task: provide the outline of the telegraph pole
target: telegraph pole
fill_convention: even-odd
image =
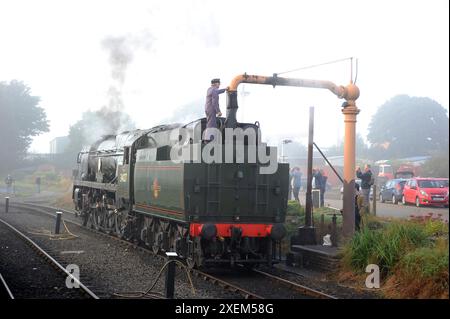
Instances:
[[[313,148],[314,122],[314,108],[312,105],[309,110],[309,123],[308,146],[307,170],[307,188],[306,195],[305,216],[305,227],[312,227],[312,182]]]

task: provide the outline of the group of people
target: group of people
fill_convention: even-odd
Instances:
[[[324,206],[324,196],[326,191],[327,183],[328,178],[323,169],[314,168],[312,172],[313,180],[313,188],[320,190],[320,206]],[[302,175],[301,171],[299,167],[295,167],[291,169],[290,176],[290,189],[292,189],[293,194],[296,201],[300,202],[299,197],[299,193],[302,185],[301,181]]]
[[[15,193],[14,184],[15,181],[14,180],[10,174],[8,174],[4,181],[6,186],[6,193],[9,194]],[[39,193],[41,192],[41,176],[40,178],[39,176],[35,178],[36,192]]]
[[[355,226],[356,230],[360,230],[361,214],[363,209],[368,209],[369,203],[370,189],[374,183],[374,177],[369,164],[365,164],[363,172],[359,166],[356,169],[356,177],[361,179],[361,185],[355,182]],[[320,206],[324,206],[324,196],[326,191],[327,181],[327,176],[323,169],[314,168],[312,173],[313,177],[313,189],[320,189]],[[299,167],[295,167],[291,169],[290,176],[290,189],[292,189],[295,200],[299,202],[299,193],[302,185],[301,180],[303,176]]]

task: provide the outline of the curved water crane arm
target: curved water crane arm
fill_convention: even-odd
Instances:
[[[337,96],[339,98],[343,98],[347,100],[347,102],[354,102],[359,96],[359,89],[354,84],[350,84],[347,86],[339,86],[330,81],[305,79],[279,77],[275,74],[272,76],[266,76],[242,74],[233,78],[228,88],[227,97],[227,110],[226,127],[235,127],[237,123],[236,114],[238,108],[237,99],[237,89],[240,83],[260,84],[276,86],[288,86],[327,89]]]
[[[298,87],[321,88],[329,90],[340,98],[345,98],[345,87],[341,86],[338,86],[331,81],[315,80],[306,79],[288,78],[279,77],[275,75],[271,76],[267,76],[251,75],[243,74],[237,76],[233,78],[229,87],[229,91],[237,91],[238,85],[242,83],[261,84],[272,85],[273,87],[278,86],[293,86]]]

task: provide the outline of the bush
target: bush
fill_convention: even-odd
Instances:
[[[381,273],[385,275],[391,272],[404,253],[411,250],[429,243],[428,236],[423,225],[409,222],[393,222],[384,227],[379,222],[376,229],[371,229],[366,226],[361,231],[356,234],[347,246],[344,255],[344,261],[346,265],[351,267],[355,271],[359,273],[364,272],[367,265],[372,263],[377,264],[380,268]]]
[[[289,216],[291,216],[304,217],[305,213],[304,207],[299,204],[300,203],[294,200],[289,200],[288,202],[286,215]]]
[[[377,246],[375,254],[376,263],[379,265],[381,273],[384,274],[391,272],[404,253],[409,250],[428,244],[427,234],[424,230],[424,227],[410,223],[392,223],[387,228],[385,233],[383,234],[382,239]]]
[[[401,268],[401,272],[411,279],[418,278],[426,279],[439,278],[442,274],[446,274],[448,277],[449,257],[449,250],[436,248],[425,247],[423,248],[419,248],[407,254],[403,257],[399,266]]]
[[[363,228],[360,232],[356,233],[350,242],[346,245],[344,249],[343,260],[344,264],[349,267],[353,270],[358,273],[363,273],[367,265],[375,262],[373,258],[376,248],[376,243],[382,240],[382,231],[372,231],[367,228]]]
[[[448,224],[438,220],[414,221],[392,221],[387,225],[373,219],[369,219],[364,228],[353,237],[344,248],[342,261],[344,268],[344,273],[348,270],[361,275],[368,264],[377,264],[385,281],[385,287],[383,291],[387,297],[403,298],[407,297],[424,298],[448,298],[448,269],[449,263],[448,240]]]
[[[446,246],[438,247],[427,247],[419,248],[406,254],[396,268],[395,272],[386,282],[384,291],[386,296],[396,298],[437,298],[448,299],[449,279],[448,268],[449,264],[448,241]]]
[[[430,236],[436,237],[437,236],[443,236],[447,234],[448,234],[449,230],[448,224],[443,222],[439,220],[430,220],[425,224],[425,228],[424,230],[427,235]]]

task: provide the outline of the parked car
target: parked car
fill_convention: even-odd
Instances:
[[[373,198],[373,187],[371,187],[369,195],[369,199],[372,200]],[[355,183],[357,183],[361,188],[361,179],[357,178],[356,180],[355,178]],[[341,199],[343,199],[343,185],[340,189]]]
[[[405,205],[409,203],[414,203],[418,207],[423,206],[434,205],[438,205],[448,207],[449,193],[448,188],[444,187],[444,183],[440,179],[432,178],[413,178],[408,180],[403,189],[402,202]]]
[[[415,176],[413,171],[397,171],[395,174],[395,179],[409,179],[414,177]]]
[[[404,185],[406,184],[407,180],[408,179],[398,178],[397,179],[393,179],[388,181],[380,188],[379,199],[382,204],[386,201],[390,201],[394,204],[398,204],[398,203],[402,198]]]
[[[449,179],[447,178],[436,178],[437,181],[443,185],[443,187],[447,189],[448,191],[449,187]]]

